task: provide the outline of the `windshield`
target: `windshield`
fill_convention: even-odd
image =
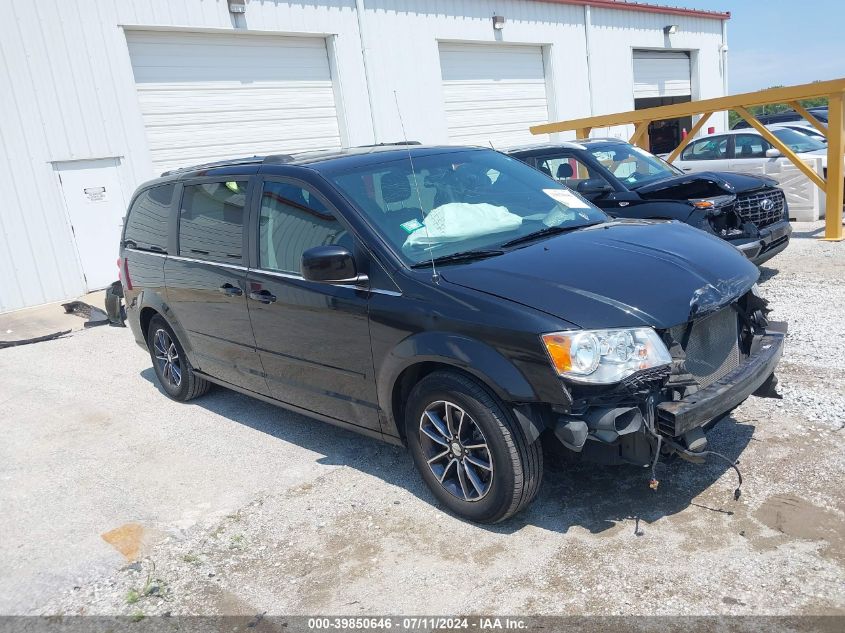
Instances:
[[[772,133],[782,141],[794,152],[808,152],[822,149],[826,149],[826,145],[817,139],[791,129],[784,128],[772,130]]]
[[[589,150],[595,159],[630,189],[671,177],[683,174],[682,171],[670,165],[661,159],[635,146],[627,144],[601,145]]]
[[[511,241],[553,227],[563,229],[579,227],[608,221],[605,214],[575,193],[521,162],[494,151],[466,149],[425,155],[418,151],[413,154],[413,171],[409,157],[347,169],[323,172],[359,209],[403,258],[412,265],[429,259],[499,248]]]

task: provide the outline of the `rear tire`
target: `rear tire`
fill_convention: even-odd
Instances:
[[[181,402],[185,402],[204,394],[209,390],[211,383],[196,374],[190,364],[182,346],[169,324],[160,316],[156,315],[151,319],[147,333],[147,342],[156,376],[161,387],[170,398]]]
[[[467,520],[483,523],[495,523],[511,517],[529,504],[538,493],[543,473],[543,457],[541,443],[537,441],[530,442],[506,406],[484,386],[473,378],[454,371],[445,370],[432,373],[421,380],[410,393],[406,410],[406,437],[415,465],[435,497],[453,513]]]

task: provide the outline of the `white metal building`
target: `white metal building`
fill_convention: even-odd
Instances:
[[[126,205],[136,186],[170,168],[227,157],[396,141],[402,138],[399,109],[409,138],[429,143],[504,145],[546,139],[529,136],[529,124],[633,109],[639,99],[717,97],[726,93],[726,14],[606,0],[294,0],[2,0],[5,14],[0,26],[0,189],[5,192],[0,210],[0,312],[70,298],[116,280],[118,237]],[[631,131],[619,128],[592,133],[622,135]],[[726,119],[713,124],[721,131]]]

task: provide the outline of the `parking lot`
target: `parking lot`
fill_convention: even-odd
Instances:
[[[0,509],[0,614],[301,614],[471,614],[845,614],[845,319],[845,259],[842,245],[820,241],[821,224],[798,224],[791,247],[764,267],[761,288],[773,307],[772,319],[789,321],[790,333],[779,373],[782,400],[749,399],[710,434],[712,448],[738,460],[745,480],[740,500],[734,502],[735,472],[718,461],[699,467],[678,460],[659,468],[660,489],[649,490],[647,470],[549,463],[540,497],[521,515],[492,527],[462,522],[436,507],[405,452],[219,388],[189,405],[170,401],[157,389],[149,359],[124,329],[103,327],[77,332],[63,339],[0,351]]]

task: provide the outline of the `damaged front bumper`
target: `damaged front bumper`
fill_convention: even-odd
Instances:
[[[788,245],[792,229],[788,220],[784,220],[758,230],[758,236],[727,240],[756,265],[761,265],[785,249]]]
[[[694,321],[681,344],[676,327],[663,333],[673,355],[673,364],[640,372],[612,388],[576,391],[570,410],[555,415],[550,426],[558,440],[568,449],[580,455],[583,460],[607,464],[654,465],[661,455],[674,452],[689,460],[695,453],[702,454],[707,445],[705,433],[751,395],[778,397],[773,388],[777,383],[774,373],[782,354],[787,324],[766,322],[765,302],[750,296],[734,306],[723,308],[722,325],[731,313],[740,323],[736,363],[718,364],[715,375],[711,373],[708,380],[702,380],[702,359],[693,357],[701,353],[701,342],[706,341],[714,348],[724,344],[706,336],[696,340]],[[706,316],[697,321],[707,327],[719,327]]]
[[[678,437],[698,427],[705,427],[718,420],[764,386],[773,374],[782,353],[786,329],[786,323],[770,323],[766,334],[754,341],[752,353],[744,363],[718,381],[680,400],[662,402],[656,406],[657,422],[660,431],[672,437]]]

